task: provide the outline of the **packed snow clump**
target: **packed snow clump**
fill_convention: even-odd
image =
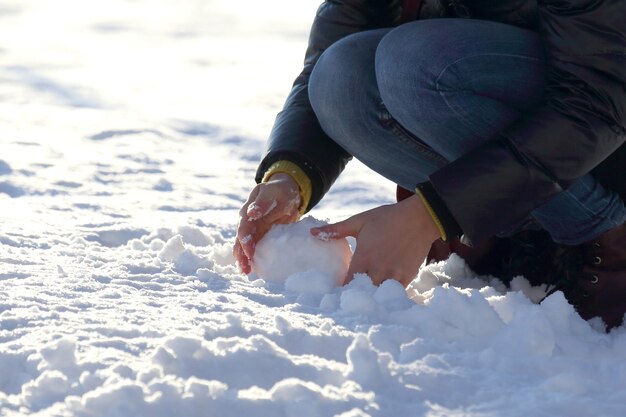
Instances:
[[[448,417],[626,417],[626,324],[606,334],[599,320],[584,321],[560,291],[545,298],[545,290],[518,276],[507,286],[496,276],[480,277],[455,253],[446,261],[424,265],[408,288],[391,279],[376,287],[368,275],[358,272],[348,284],[338,287],[330,270],[345,268],[349,254],[345,242],[321,242],[308,235],[310,227],[322,224],[312,219],[274,229],[259,248],[256,267],[265,267],[264,279],[242,275],[232,252],[241,206],[248,197],[268,131],[300,66],[308,29],[320,1],[274,0],[272,14],[261,13],[259,0],[109,0],[105,2],[0,0],[0,85],[0,361],[0,417]],[[311,213],[320,218],[343,218],[392,202],[396,186],[354,160]]]
[[[311,235],[310,229],[324,225],[325,223],[312,217],[308,217],[300,221],[292,224],[274,226],[259,242],[256,247],[252,268],[253,272],[266,281],[279,282],[284,282],[291,276],[297,274],[294,280],[299,281],[298,277],[319,275],[332,279],[332,283],[336,286],[341,284],[347,272],[352,253],[346,239],[328,240],[322,240]]]

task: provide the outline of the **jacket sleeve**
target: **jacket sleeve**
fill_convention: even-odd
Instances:
[[[526,217],[529,212],[556,195],[595,167],[623,144],[625,139],[626,115],[626,1],[622,0],[539,0],[539,13],[541,33],[544,38],[549,64],[548,85],[543,103],[531,113],[500,133],[496,139],[487,142],[432,175],[429,179],[431,185],[450,211],[464,232],[473,242],[478,243]]]
[[[338,40],[350,34],[369,29],[392,26],[400,16],[402,0],[327,0],[319,7],[311,29],[303,70],[295,81],[282,111],[278,114],[267,144],[264,156],[257,171],[255,179],[260,183],[266,170],[277,160],[287,160],[297,164],[306,172],[312,183],[312,195],[307,210],[316,205],[342,171],[351,156],[328,137],[322,130],[310,104],[308,93],[308,85],[309,77],[320,55],[331,45]]]

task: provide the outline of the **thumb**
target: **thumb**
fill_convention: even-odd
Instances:
[[[359,231],[362,225],[362,223],[357,215],[340,222],[319,227],[311,228],[311,234],[321,240],[325,241],[338,239],[348,237],[348,236],[357,237]]]
[[[266,216],[276,208],[277,204],[277,199],[273,196],[263,192],[262,188],[259,193],[253,202],[248,206],[246,215],[247,215],[248,220],[253,221],[259,220],[261,218]]]

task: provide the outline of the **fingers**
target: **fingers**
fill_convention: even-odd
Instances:
[[[252,259],[252,254],[254,246],[255,241],[256,227],[254,223],[249,221],[243,216],[240,220],[237,232],[236,241],[241,247],[243,252],[248,259]]]
[[[260,188],[258,184],[251,192],[247,200],[242,207],[239,212],[240,217],[242,217],[247,214],[247,211],[249,207],[256,199],[258,195]]]
[[[250,194],[247,200],[239,211],[240,219],[235,240],[235,244],[233,248],[233,254],[240,265],[242,272],[246,273],[243,266],[244,264],[249,265],[249,259],[251,259],[248,254],[252,251],[249,245],[245,245],[245,243],[250,243],[252,235],[253,229],[252,225],[249,221],[248,213],[254,205],[259,193],[260,187],[257,185]]]
[[[260,196],[248,206],[246,213],[247,219],[251,221],[255,221],[267,215],[275,209],[277,205],[277,201],[275,199],[270,201],[261,199],[261,196]]]
[[[235,246],[233,248],[233,253],[243,273],[247,274],[251,272],[251,263],[254,256],[255,248],[257,243],[274,224],[291,223],[296,221],[299,214],[297,208],[300,201],[296,201],[292,207],[285,207],[285,204],[278,204],[279,200],[274,198],[270,199],[263,191],[264,187],[258,187],[251,195],[248,201],[240,211],[240,221],[238,226]],[[296,189],[296,196],[299,200],[299,196]]]
[[[354,253],[347,271],[346,276],[344,280],[343,285],[347,284],[353,280],[356,273],[368,273],[367,268],[369,264],[369,259],[362,255],[361,251],[357,249]]]
[[[354,278],[354,274],[363,273],[368,275],[374,285],[379,285],[384,281],[388,279],[399,279],[399,277],[403,275],[398,271],[389,268],[384,264],[384,260],[380,259],[377,252],[366,249],[359,250],[358,242],[346,274],[344,285],[350,283]]]
[[[270,229],[275,224],[283,224],[295,222],[297,218],[297,213],[294,215],[288,215],[278,218],[274,223],[266,223],[263,218],[259,221],[251,222],[242,219],[239,226],[233,249],[233,254],[238,262],[242,271],[247,274],[251,272],[251,265],[255,252],[257,244]]]
[[[278,199],[271,193],[267,193],[267,188],[263,183],[255,187],[250,194],[247,201],[242,207],[239,213],[240,217],[233,253],[239,264],[243,273],[250,269],[250,262],[253,256],[255,244],[265,232],[267,227],[259,224],[259,221],[265,217],[277,207],[278,203]],[[270,220],[269,225],[273,222]]]
[[[357,237],[362,224],[361,216],[357,215],[340,222],[319,227],[313,228],[310,231],[311,234],[322,241],[336,240],[350,236]],[[359,249],[357,243],[357,248],[353,255],[343,283],[344,285],[352,281],[355,273],[367,273],[368,266],[370,263],[370,257],[364,251]]]
[[[240,268],[243,273],[248,274],[251,272],[250,261],[244,253],[239,241],[236,241],[233,250],[233,254]]]
[[[259,187],[257,194],[255,198],[248,206],[245,213],[241,217],[246,216],[248,220],[255,221],[267,215],[276,208],[277,204],[277,200],[267,195],[268,193],[264,191],[266,187]]]
[[[344,285],[349,283],[354,279],[354,275],[358,273],[365,273],[370,277],[374,285],[380,285],[384,280],[389,279],[396,278],[396,276],[393,272],[379,269],[376,257],[365,253],[363,251],[359,251],[357,247],[350,264],[344,281]]]
[[[311,229],[311,234],[321,240],[325,241],[343,238],[350,236],[354,237],[358,237],[358,233],[361,227],[362,223],[358,215],[349,218],[341,222],[336,223],[314,228]]]
[[[358,243],[344,279],[343,285],[347,284],[353,280],[355,274],[364,273],[369,276],[373,284],[377,286],[388,279],[393,279],[398,281],[406,287],[415,278],[417,271],[404,270],[396,266],[385,265],[384,260],[379,257],[377,253],[370,250],[364,249],[359,250]]]
[[[256,221],[264,218],[268,223],[273,223],[280,218],[288,214],[293,214],[297,215],[300,204],[300,195],[297,188],[291,189],[282,189],[278,190],[275,186],[270,186],[263,184],[258,187],[258,191],[254,200],[246,207],[245,215],[249,221]],[[243,217],[245,213],[240,213]]]
[[[241,218],[251,221],[256,221],[264,217],[266,217],[277,209],[285,205],[285,203],[280,200],[285,198],[279,195],[277,197],[275,190],[270,189],[264,184],[260,184],[254,188],[245,204],[243,206],[239,213]]]
[[[411,275],[407,275],[399,279],[399,281],[405,288],[409,286],[410,283],[414,280],[417,275],[418,274],[415,274]]]

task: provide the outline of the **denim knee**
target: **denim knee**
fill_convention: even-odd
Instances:
[[[468,87],[465,73],[448,70],[458,61],[473,57],[501,53],[507,53],[523,55],[536,55],[540,40],[537,36],[515,27],[494,22],[462,19],[432,19],[413,22],[395,28],[387,33],[380,42],[376,53],[375,68],[378,86],[383,100],[394,116],[396,112],[401,116],[407,102],[417,102],[413,109],[428,112],[430,108],[426,102],[420,101],[421,97],[431,98],[419,92],[437,93],[441,90],[460,90]],[[494,37],[495,32],[499,38],[499,43],[487,41]]]
[[[372,107],[379,104],[373,101],[379,101],[374,70],[374,55],[379,41],[388,30],[384,29],[358,33],[344,38],[334,43],[321,55],[312,72],[309,82],[309,100],[323,130],[336,141],[341,141],[343,137],[352,136],[356,120],[369,120],[369,112],[372,112]]]
[[[342,108],[335,108],[338,102],[332,99],[332,95],[347,88],[346,86],[350,84],[351,72],[348,67],[355,64],[349,62],[351,59],[347,53],[349,48],[343,46],[344,42],[338,41],[321,54],[310,76],[308,87],[308,94],[311,105],[323,129],[330,135],[332,134],[327,131],[327,126],[335,125],[343,119],[342,111],[346,106]],[[345,42],[347,44],[351,42]]]
[[[436,111],[432,105],[435,82],[440,68],[437,61],[446,52],[446,39],[449,39],[450,33],[446,33],[446,23],[435,21],[419,21],[397,27],[391,31],[382,39],[376,52],[375,61],[375,69],[377,82],[382,100],[387,108],[394,118],[404,124],[403,120],[428,119],[431,111]]]
[[[545,72],[540,45],[540,38],[534,33],[501,23],[462,19],[434,19],[409,23],[392,30],[381,40],[375,56],[375,71],[381,98],[392,117],[447,160],[454,160],[492,136],[519,117],[520,113],[536,105],[543,92]]]

